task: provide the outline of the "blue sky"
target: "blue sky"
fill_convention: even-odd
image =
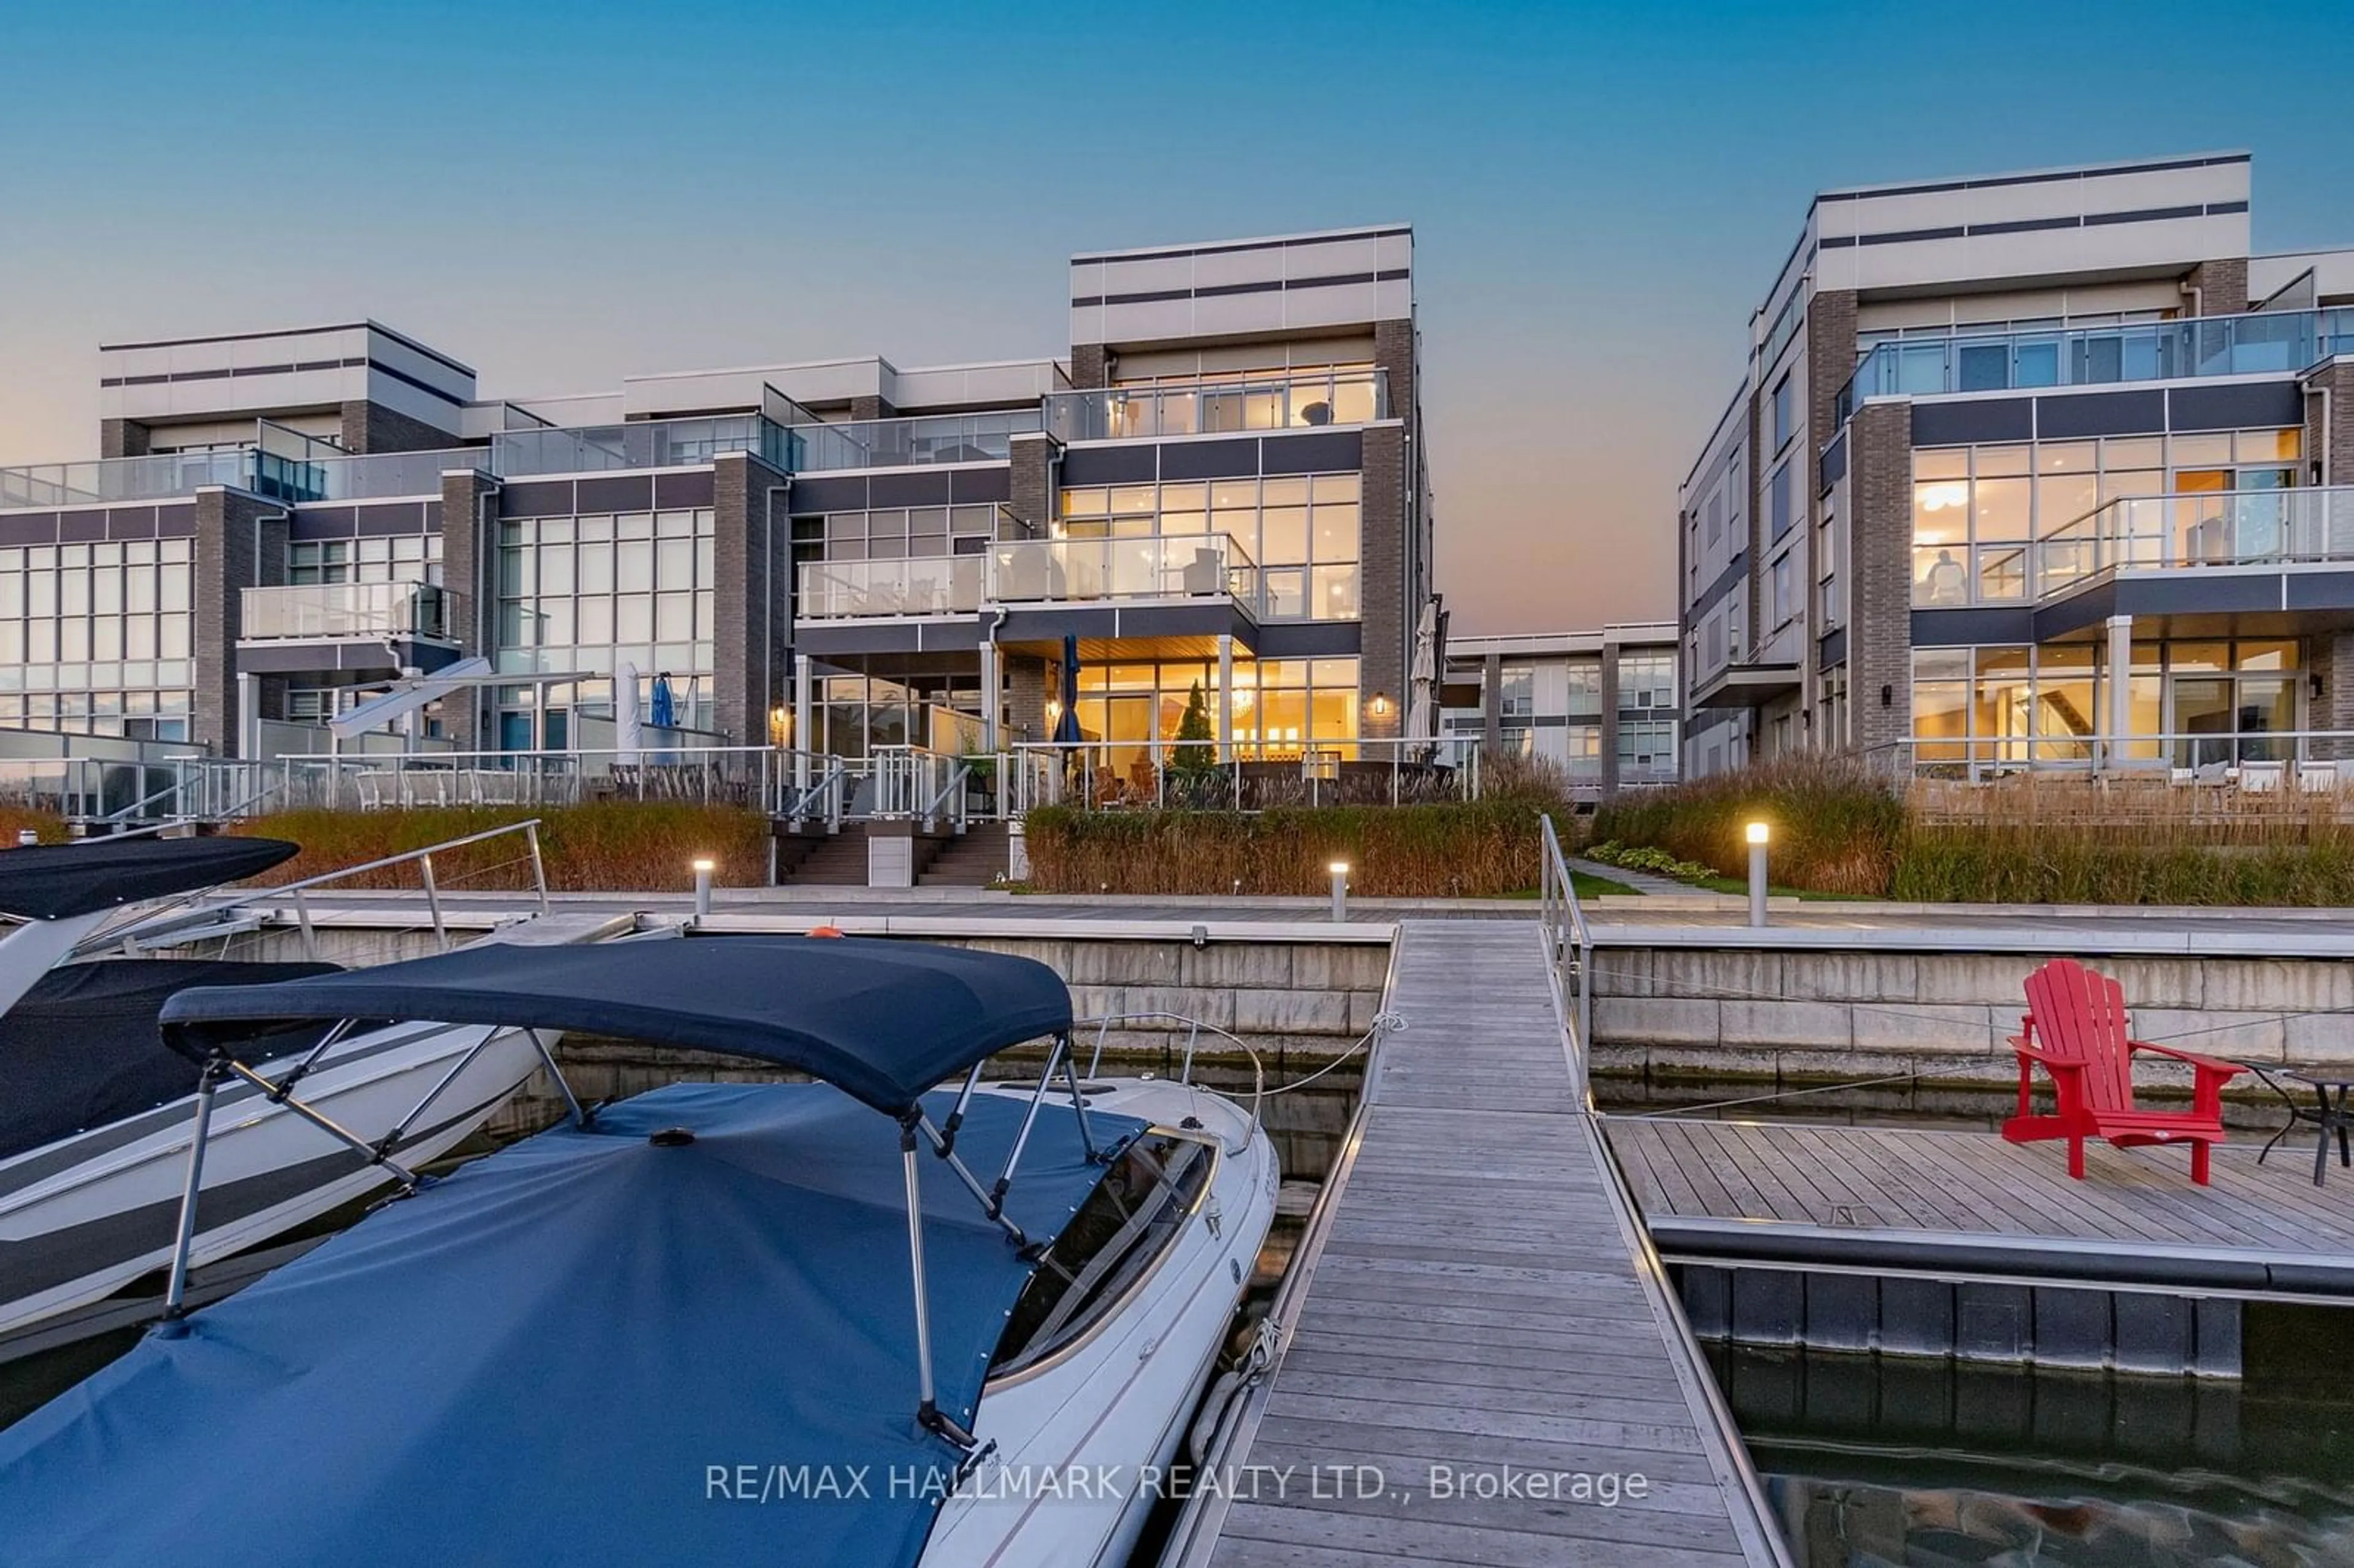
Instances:
[[[93,455],[99,342],[374,315],[474,364],[492,395],[608,389],[622,373],[878,352],[907,365],[1061,352],[1063,260],[1070,251],[1405,219],[1414,224],[1444,587],[1462,630],[1535,630],[1672,613],[1674,487],[1737,378],[1747,317],[1819,187],[2238,146],[2253,150],[2258,248],[2354,243],[2354,131],[2328,69],[2354,41],[2346,3],[2185,5],[1451,5],[1113,6],[699,5],[184,4],[10,7],[0,145],[0,462]]]

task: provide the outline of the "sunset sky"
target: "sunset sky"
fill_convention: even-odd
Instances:
[[[1103,6],[506,4],[124,4],[11,7],[0,143],[0,463],[95,456],[99,343],[374,317],[472,363],[487,396],[611,389],[623,373],[877,353],[908,366],[1064,353],[1063,260],[1070,251],[1404,220],[1413,223],[1443,588],[1460,631],[1559,629],[1672,613],[1675,486],[1739,376],[1748,317],[1819,187],[2232,147],[2253,150],[2257,248],[2354,245],[2354,139],[2340,70],[2354,28],[2348,5],[1839,5]]]

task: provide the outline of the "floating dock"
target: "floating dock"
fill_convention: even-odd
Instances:
[[[1381,1041],[1358,1126],[1296,1266],[1299,1310],[1279,1364],[1242,1418],[1220,1465],[1245,1477],[1236,1496],[1204,1510],[1171,1560],[1235,1568],[1313,1568],[1381,1559],[1435,1564],[1773,1564],[1787,1561],[1753,1471],[1617,1182],[1575,1080],[1534,923],[1407,919],[1402,924],[1385,1011],[1404,1022]]]
[[[2222,1375],[2239,1372],[2239,1302],[2354,1303],[2354,1174],[2331,1157],[2324,1186],[2315,1186],[2312,1136],[2286,1139],[2260,1165],[2261,1139],[2237,1139],[2214,1152],[2211,1185],[2190,1182],[2186,1150],[2087,1145],[2085,1180],[2068,1178],[2064,1143],[2008,1144],[1995,1133],[1614,1116],[1606,1131],[1660,1254],[1680,1266],[1685,1304],[1699,1331],[1745,1340]]]

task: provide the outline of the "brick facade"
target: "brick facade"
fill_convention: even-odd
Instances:
[[[282,506],[236,490],[209,485],[196,492],[195,577],[193,601],[196,679],[191,738],[225,757],[242,752],[241,715],[237,675],[237,645],[241,635],[242,588],[283,583],[287,551],[288,514]]]
[[[2316,371],[2306,380],[2305,478],[2309,482],[2336,485],[2354,485],[2354,358],[2339,356]]]
[[[790,543],[789,508],[784,493],[790,479],[746,452],[718,455],[714,464],[716,607],[715,701],[716,727],[735,745],[766,745],[771,710],[787,703],[790,671],[789,645]]]
[[[1043,742],[1052,738],[1052,727],[1045,717],[1045,705],[1052,690],[1049,674],[1057,674],[1044,659],[1008,652],[1002,655],[1005,684],[1006,739]]]
[[[1369,427],[1363,431],[1360,601],[1362,622],[1360,685],[1362,734],[1373,738],[1394,737],[1399,733],[1406,694],[1408,643],[1418,606],[1408,603],[1407,556],[1409,462],[1411,457],[1403,425],[1386,424]],[[1376,717],[1369,706],[1376,694],[1389,698],[1389,713]]]
[[[1620,683],[1617,644],[1606,641],[1601,651],[1599,676],[1599,756],[1600,792],[1605,799],[1616,794],[1619,786],[1618,757],[1619,696]]]
[[[456,446],[458,439],[452,432],[408,417],[373,401],[355,400],[341,405],[342,437],[345,450],[356,453],[430,450]]]
[[[890,401],[878,396],[862,396],[852,397],[850,405],[850,417],[854,421],[868,421],[898,418],[897,409]]]
[[[1856,413],[1849,427],[1850,616],[1848,630],[1853,744],[1863,751],[1907,738],[1910,735],[1911,508],[1911,405],[1893,402],[1869,404]]]
[[[1107,348],[1100,344],[1078,344],[1072,347],[1069,365],[1072,386],[1076,389],[1097,389],[1108,387],[1110,356]]]
[[[2247,260],[2243,258],[2226,258],[2205,260],[2191,270],[2183,281],[2200,291],[2198,311],[2206,315],[2221,315],[2243,313],[2250,303]]]
[[[101,425],[101,458],[111,459],[148,455],[151,450],[149,427],[137,422],[121,419],[104,419]]]
[[[1044,536],[1056,512],[1056,461],[1060,454],[1060,444],[1044,432],[1023,432],[1011,437],[1010,492],[1009,509],[1040,536]]]

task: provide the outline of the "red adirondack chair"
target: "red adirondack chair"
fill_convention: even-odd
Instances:
[[[2245,1065],[2131,1038],[2120,983],[2064,958],[2047,963],[2027,979],[2023,1033],[2009,1040],[2019,1057],[2018,1114],[2003,1125],[2002,1137],[2015,1143],[2065,1138],[2069,1143],[2069,1174],[2079,1181],[2084,1176],[2084,1144],[2087,1137],[2099,1137],[2117,1147],[2190,1143],[2192,1180],[2202,1186],[2210,1181],[2210,1147],[2224,1140],[2220,1096],[2224,1083],[2248,1069]],[[2193,1104],[2190,1110],[2140,1110],[2133,1102],[2132,1057],[2146,1051],[2190,1064],[2194,1070]],[[2033,1115],[2031,1095],[2033,1069],[2040,1063],[2049,1074],[2055,1090],[2055,1115]]]

